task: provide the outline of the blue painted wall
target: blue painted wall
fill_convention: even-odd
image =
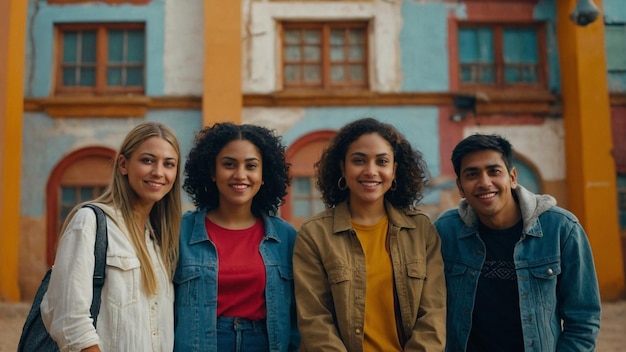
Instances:
[[[560,92],[560,75],[558,46],[556,34],[556,5],[555,0],[541,0],[535,8],[534,15],[535,20],[544,22],[546,23],[547,43],[548,67],[548,81],[549,89],[554,92]]]
[[[146,95],[151,96],[162,95],[164,90],[163,73],[164,29],[164,0],[154,0],[144,6],[134,6],[126,4],[113,6],[99,3],[75,5],[48,5],[46,0],[31,0],[28,11],[29,23],[27,34],[26,52],[27,58],[25,68],[25,97],[46,97],[52,94],[54,67],[54,27],[55,23],[130,22],[140,22],[145,23],[146,37]]]
[[[399,39],[400,43],[400,56],[402,68],[402,91],[419,91],[424,92],[449,91],[449,69],[447,39],[447,23],[448,11],[445,3],[420,3],[412,1],[403,1],[401,9],[403,24]]]
[[[626,23],[626,2],[623,0],[602,0],[603,8],[601,11],[604,18],[607,23]]]
[[[50,95],[53,83],[54,24],[68,22],[146,22],[147,53],[146,58],[146,95],[151,96],[163,95],[164,7],[164,0],[153,0],[146,6],[91,4],[55,6],[47,4],[46,0],[30,0],[25,85],[26,97],[45,97]],[[399,44],[402,82],[400,89],[405,92],[418,92],[449,91],[448,15],[466,19],[465,6],[451,3],[404,0],[401,7],[402,27],[399,36]],[[303,135],[322,129],[337,129],[352,120],[366,116],[372,116],[396,126],[425,157],[432,177],[440,177],[438,107],[394,107],[306,108],[303,119],[285,133],[284,140],[288,146]],[[64,156],[73,151],[78,139],[86,137],[62,132],[54,120],[43,114],[27,114],[25,118],[23,167],[24,187],[22,215],[43,216],[45,185],[51,170]],[[94,145],[110,143],[114,140],[119,142],[130,128],[141,119],[64,119],[62,125],[77,124],[77,131],[97,130],[92,137]],[[164,122],[176,130],[181,142],[184,156],[188,151],[193,140],[193,132],[201,127],[201,111],[150,111],[145,119]],[[541,0],[535,8],[535,19],[548,22],[549,83],[551,89],[559,90],[558,57],[555,35],[555,0]],[[615,12],[626,19],[626,6],[621,6],[624,0],[605,0],[606,12]]]
[[[403,24],[399,37],[402,80],[401,91],[433,92],[450,90],[448,39],[448,16],[454,16],[462,20],[467,19],[466,7],[462,4],[455,4],[440,2],[423,2],[412,0],[404,0],[401,9]],[[556,39],[556,7],[555,0],[542,0],[535,6],[534,19],[546,23],[547,35],[548,69],[548,81],[549,89],[558,92],[560,85],[560,81],[558,61],[558,49]],[[624,0],[609,0],[613,2],[618,2]]]
[[[28,113],[24,115],[22,170],[22,195],[20,209],[22,215],[29,217],[43,217],[45,212],[45,190],[49,175],[55,166],[67,155],[83,147],[102,146],[116,150],[127,132],[137,124],[143,121],[156,121],[164,123],[174,129],[180,141],[183,162],[193,142],[193,133],[202,127],[202,119],[201,112],[196,110],[161,110],[149,112],[144,118],[115,119],[107,118],[53,119],[43,113]],[[138,22],[145,23],[146,37],[146,96],[159,96],[163,94],[164,84],[163,77],[164,29],[164,0],[152,0],[145,6],[121,5],[108,5],[96,2],[87,4],[71,5],[49,5],[46,0],[29,0],[25,74],[25,97],[46,97],[52,95],[54,68],[54,25],[58,23],[101,23]],[[190,201],[187,197],[183,197],[184,205],[189,205]]]
[[[24,115],[22,169],[22,193],[20,205],[20,212],[22,216],[31,217],[43,217],[45,213],[45,202],[46,186],[50,175],[55,166],[67,155],[79,149],[86,147],[100,146],[117,150],[127,132],[140,122],[147,121],[155,121],[163,123],[169,126],[175,131],[180,143],[182,158],[181,171],[184,166],[184,162],[193,142],[193,133],[202,127],[202,117],[200,111],[161,110],[149,113],[144,119],[117,119],[97,118],[65,119],[57,121],[42,113],[28,113]],[[184,192],[184,206],[191,204]]]

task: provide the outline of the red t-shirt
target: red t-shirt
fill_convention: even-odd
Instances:
[[[206,218],[205,224],[209,239],[216,245],[218,260],[218,279],[217,316],[236,317],[258,320],[266,318],[265,289],[266,277],[265,266],[259,248],[264,236],[264,225],[261,219],[257,219],[256,223],[251,228],[234,230],[221,227]]]

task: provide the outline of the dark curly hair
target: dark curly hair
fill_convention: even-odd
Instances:
[[[371,117],[354,120],[340,129],[338,133],[324,150],[320,160],[315,164],[318,188],[326,205],[332,207],[347,199],[349,195],[349,189],[342,190],[338,188],[338,180],[342,175],[340,167],[340,163],[345,161],[347,151],[350,145],[364,134],[376,133],[383,137],[390,145],[394,154],[394,160],[397,164],[396,175],[397,189],[388,191],[384,198],[397,208],[414,208],[423,197],[423,192],[427,178],[427,166],[422,153],[412,147],[406,138],[391,124],[381,122]]]
[[[188,155],[184,171],[185,178],[183,188],[190,196],[196,207],[211,210],[219,207],[219,191],[212,179],[216,171],[216,158],[219,152],[230,142],[236,140],[246,140],[255,145],[262,157],[263,173],[262,177],[264,184],[253,198],[251,210],[254,215],[259,217],[265,214],[275,214],[284,201],[290,181],[289,174],[289,165],[285,159],[285,147],[282,143],[281,138],[265,127],[248,124],[238,125],[226,122],[224,123],[217,123],[210,127],[206,127],[195,134],[195,143]]]

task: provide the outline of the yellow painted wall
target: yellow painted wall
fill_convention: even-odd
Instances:
[[[602,298],[608,300],[618,299],[624,293],[624,273],[618,224],[615,163],[611,153],[612,147],[609,100],[606,73],[604,26],[601,14],[597,20],[586,27],[576,26],[568,17],[575,5],[577,0],[558,0],[557,32],[559,49],[562,97],[565,134],[568,207],[580,220],[588,234],[594,254]],[[598,5],[601,1],[595,0]]]
[[[242,15],[241,8],[241,1],[204,0],[204,72],[202,109],[203,113],[203,125],[211,125],[215,122],[222,121],[229,121],[241,124],[242,103],[241,44],[241,19]]]
[[[20,295],[18,283],[19,223],[19,213],[23,107],[23,84],[27,1],[21,0],[2,0],[0,4],[0,259],[0,301],[20,301]]]

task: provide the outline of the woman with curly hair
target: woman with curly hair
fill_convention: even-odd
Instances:
[[[300,228],[294,250],[294,277],[299,327],[304,347],[309,351],[441,351],[445,348],[446,290],[438,233],[427,216],[414,208],[422,197],[427,169],[421,153],[413,149],[405,137],[391,125],[372,118],[365,118],[351,122],[339,130],[316,164],[317,184],[328,210],[306,220]]]
[[[297,351],[301,339],[297,330],[292,268],[292,256],[296,233],[295,229],[275,214],[282,203],[290,180],[281,139],[266,128],[247,124],[217,123],[198,132],[185,166],[185,179],[183,188],[193,200],[197,210],[183,214],[180,236],[179,262],[174,276],[175,294],[175,351]]]

